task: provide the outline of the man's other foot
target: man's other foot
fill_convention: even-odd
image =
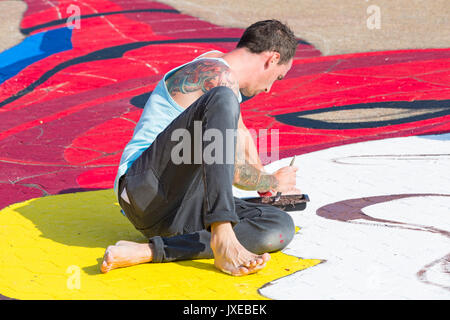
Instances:
[[[147,243],[139,244],[141,243],[136,243],[132,245],[131,243],[125,246],[123,242],[121,245],[117,245],[110,246],[106,249],[101,267],[101,272],[106,273],[114,269],[123,267],[127,267],[143,263],[151,262],[152,258],[152,251],[151,246]]]

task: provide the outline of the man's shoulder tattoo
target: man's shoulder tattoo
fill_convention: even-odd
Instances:
[[[232,75],[229,67],[223,63],[216,60],[203,59],[191,63],[176,72],[170,77],[166,81],[167,88],[170,94],[173,96],[177,94],[185,94],[201,90],[204,94],[213,88],[219,86],[225,86],[231,88],[237,96],[239,89],[238,84]]]

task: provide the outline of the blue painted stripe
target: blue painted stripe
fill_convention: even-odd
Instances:
[[[72,44],[71,40],[72,34],[72,29],[65,27],[35,34],[26,38],[19,44],[1,53],[0,54],[0,84],[17,74],[28,66],[49,56],[56,53],[72,49]]]

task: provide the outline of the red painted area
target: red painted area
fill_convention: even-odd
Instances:
[[[0,208],[19,201],[48,194],[100,188],[111,188],[123,148],[131,137],[142,110],[132,104],[131,99],[151,91],[165,72],[209,50],[232,50],[236,42],[200,43],[195,42],[151,45],[142,45],[111,58],[91,59],[93,52],[104,52],[120,45],[137,44],[147,41],[207,38],[239,38],[243,29],[220,27],[184,14],[155,12],[136,12],[93,17],[81,20],[81,29],[74,29],[72,39],[73,49],[53,55],[30,65],[15,76],[0,85],[0,102],[13,97],[48,73],[57,70],[47,79],[24,95],[0,108]],[[295,112],[340,107],[362,103],[394,101],[441,100],[450,99],[450,49],[409,50],[363,53],[323,57],[312,45],[300,44],[291,70],[283,81],[276,82],[269,93],[258,96],[242,104],[241,109],[247,127],[257,129],[278,129],[280,134],[280,156],[285,157],[349,143],[390,137],[450,132],[450,115],[401,124],[365,129],[315,129],[287,125],[277,121],[273,116]],[[174,9],[158,2],[117,0],[113,1],[99,1],[87,0],[82,2],[37,0],[27,1],[28,9],[20,27],[28,28],[68,17],[67,7],[71,4],[79,4],[82,15],[140,9]],[[38,29],[30,34],[63,27],[63,24]]]
[[[2,197],[6,198],[5,195],[12,200],[5,199],[1,199],[0,204],[2,208],[6,206],[15,202],[19,202],[27,200],[33,198],[41,197],[44,195],[42,191],[37,188],[33,186],[19,185],[2,184],[0,186],[0,192],[3,196]]]

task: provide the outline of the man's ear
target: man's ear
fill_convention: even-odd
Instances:
[[[280,55],[279,53],[275,51],[270,51],[272,52],[267,52],[265,64],[265,67],[266,69],[269,68],[270,65],[277,65],[280,60]]]
[[[274,64],[278,64],[280,60],[280,53],[275,51],[274,51],[272,55],[273,56],[273,60],[272,60]]]

